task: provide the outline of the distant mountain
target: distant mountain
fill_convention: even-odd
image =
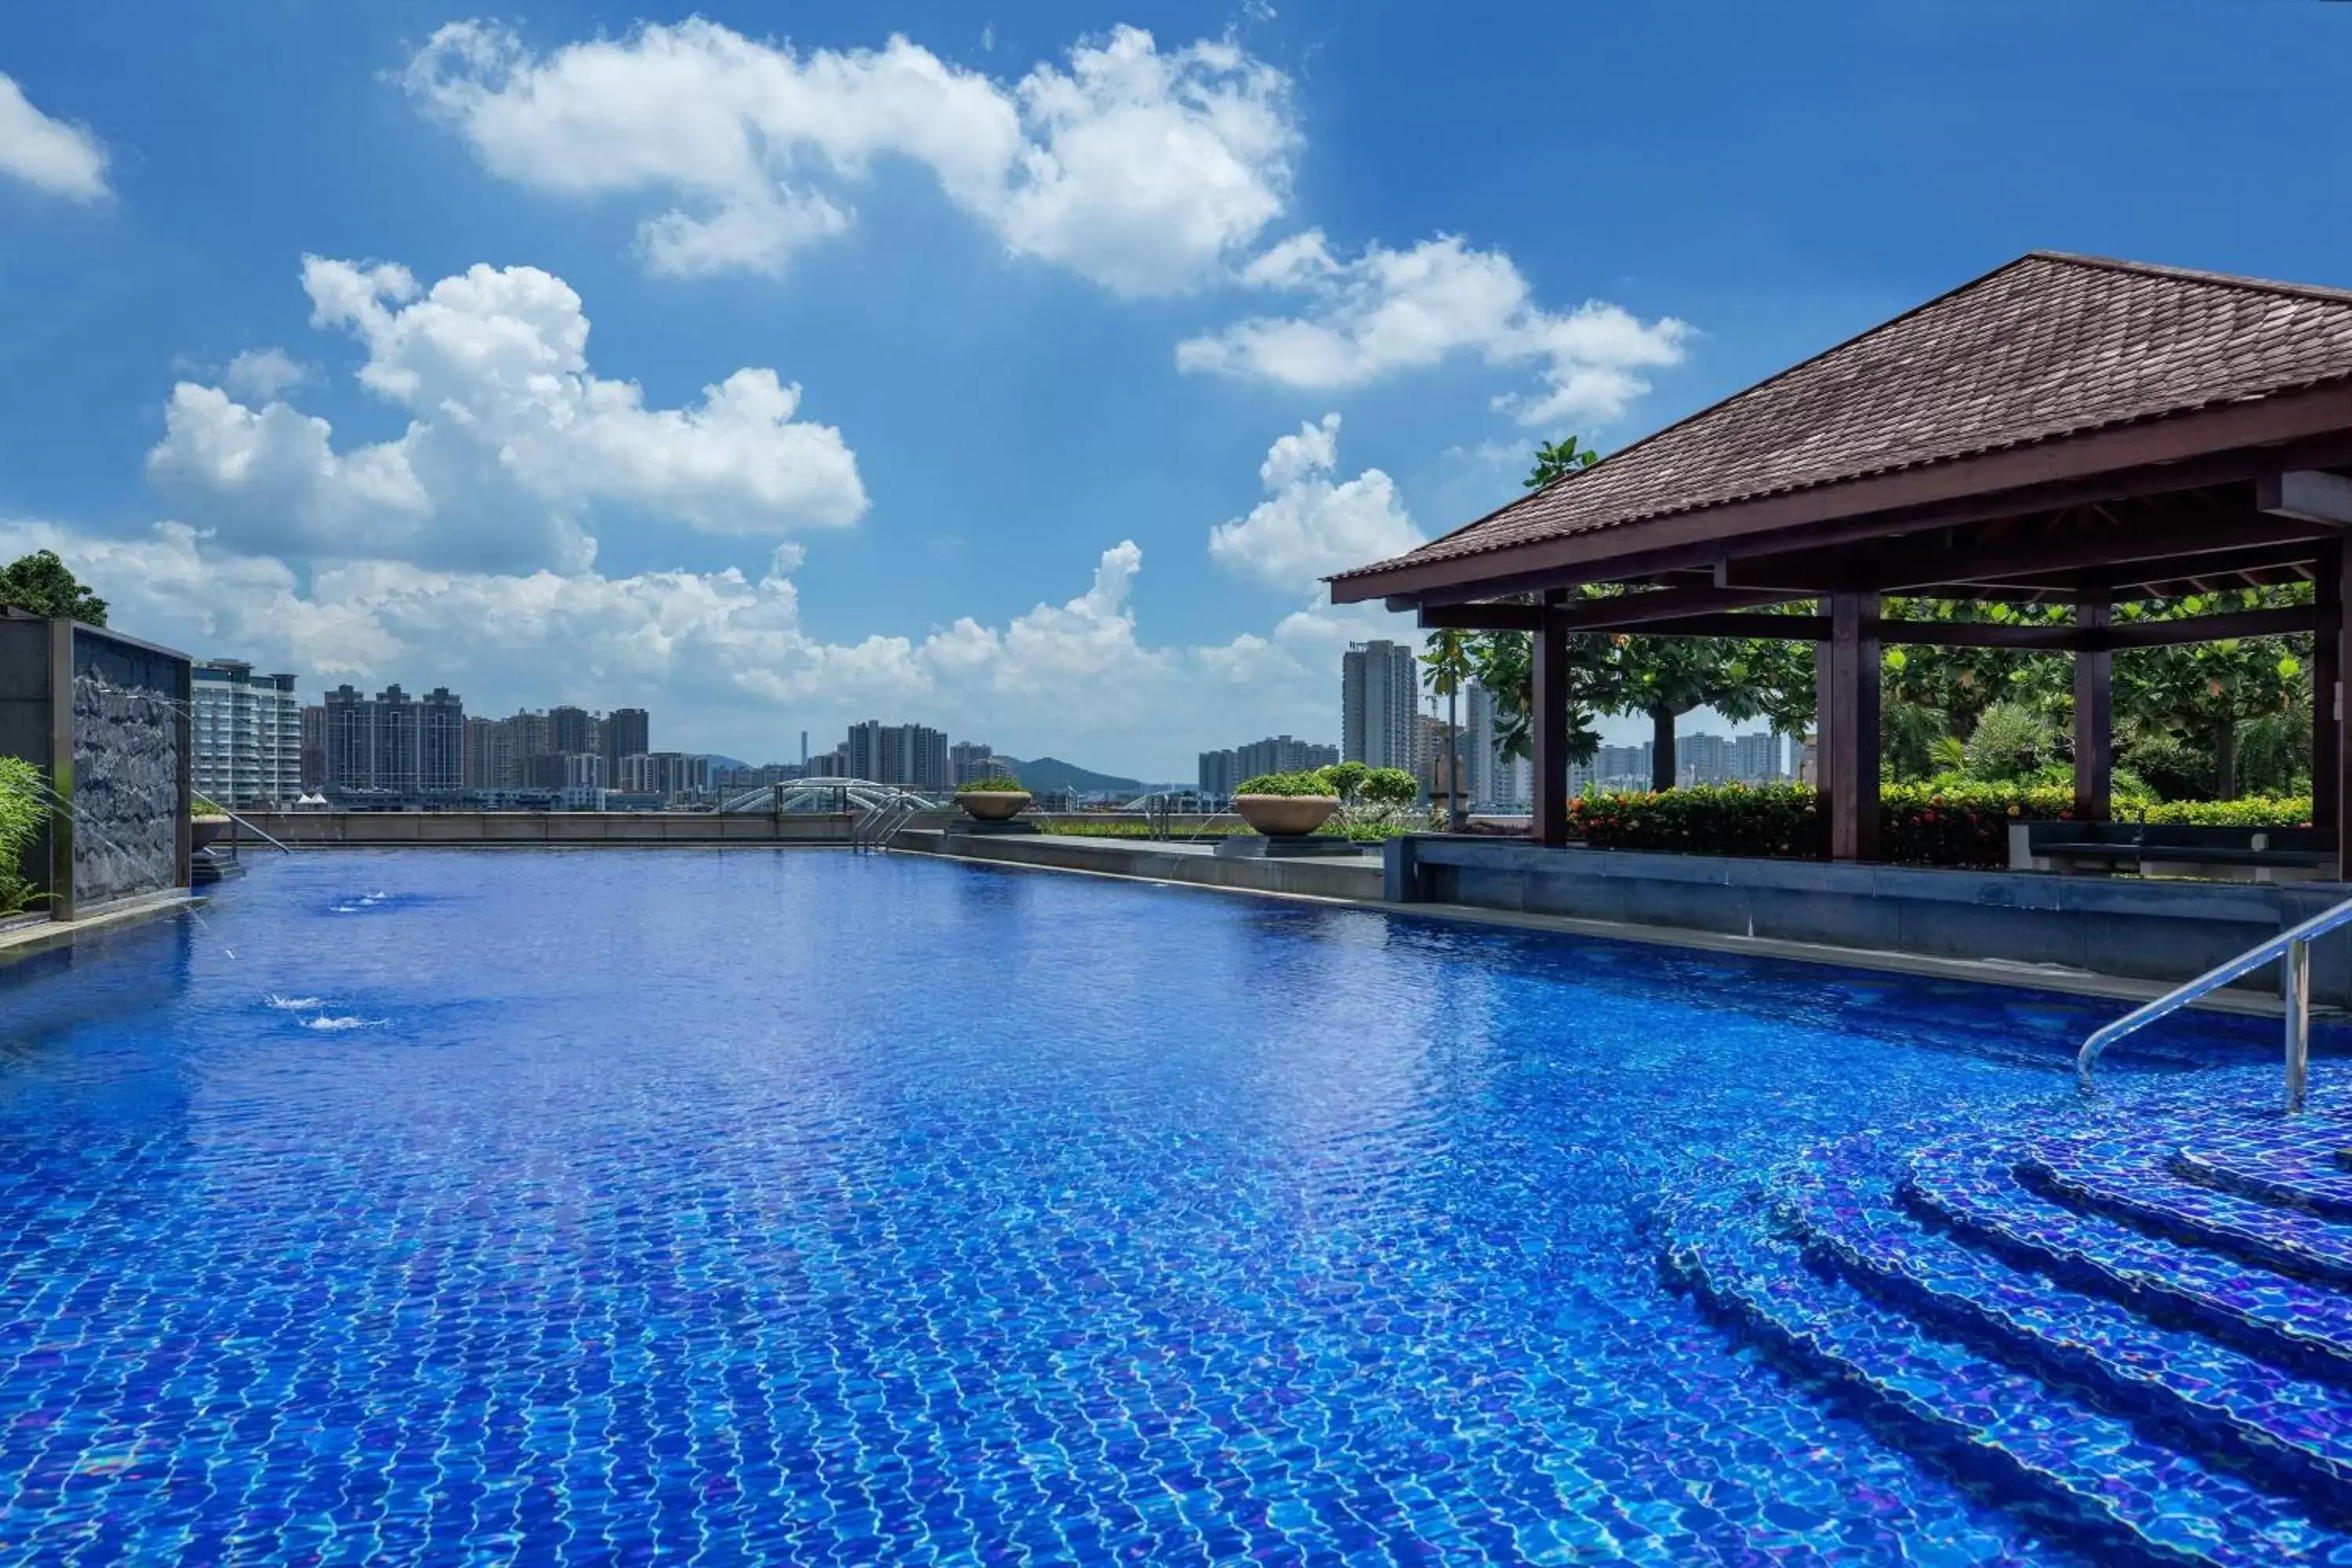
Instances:
[[[1007,757],[1024,785],[1031,791],[1069,791],[1080,795],[1140,794],[1147,786],[1139,780],[1097,773],[1050,757],[1027,762]]]
[[[711,771],[747,770],[752,765],[738,758],[717,753],[704,753],[703,758]]]

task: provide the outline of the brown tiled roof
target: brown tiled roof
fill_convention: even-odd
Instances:
[[[1400,558],[1341,574],[1341,577],[1454,559],[2015,447],[2093,430],[2352,378],[2352,292],[2037,251],[2026,256],[1615,453],[1601,462]]]

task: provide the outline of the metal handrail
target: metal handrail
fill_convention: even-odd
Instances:
[[[925,807],[910,795],[902,794],[868,808],[852,824],[852,848],[882,850],[909,818]]]
[[[2347,900],[2209,971],[2089,1035],[2077,1055],[2078,1083],[2084,1095],[2092,1091],[2092,1070],[2105,1047],[2155,1021],[2182,1008],[2275,959],[2282,962],[2282,994],[2285,1007],[2284,1081],[2286,1110],[2302,1111],[2306,1098],[2310,1003],[2308,942],[2352,922],[2352,900]]]

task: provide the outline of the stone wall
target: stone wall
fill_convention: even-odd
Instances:
[[[180,882],[187,810],[182,743],[185,661],[156,649],[77,627],[71,687],[73,746],[71,777],[74,899],[82,909],[111,900],[173,888]]]

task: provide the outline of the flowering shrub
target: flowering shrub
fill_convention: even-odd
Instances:
[[[1822,853],[1823,825],[1814,790],[1802,784],[1731,785],[1687,787],[1662,793],[1593,795],[1570,801],[1570,822],[1591,847],[1746,857],[1810,858]],[[1881,857],[1892,863],[1944,867],[1997,868],[2008,864],[2007,827],[2011,821],[2072,819],[2073,791],[2057,785],[1941,782],[1881,785]],[[2311,803],[2305,797],[2253,797],[2224,802],[2149,802],[2121,796],[2114,804],[2117,818],[2160,824],[2240,826],[2308,825]]]

